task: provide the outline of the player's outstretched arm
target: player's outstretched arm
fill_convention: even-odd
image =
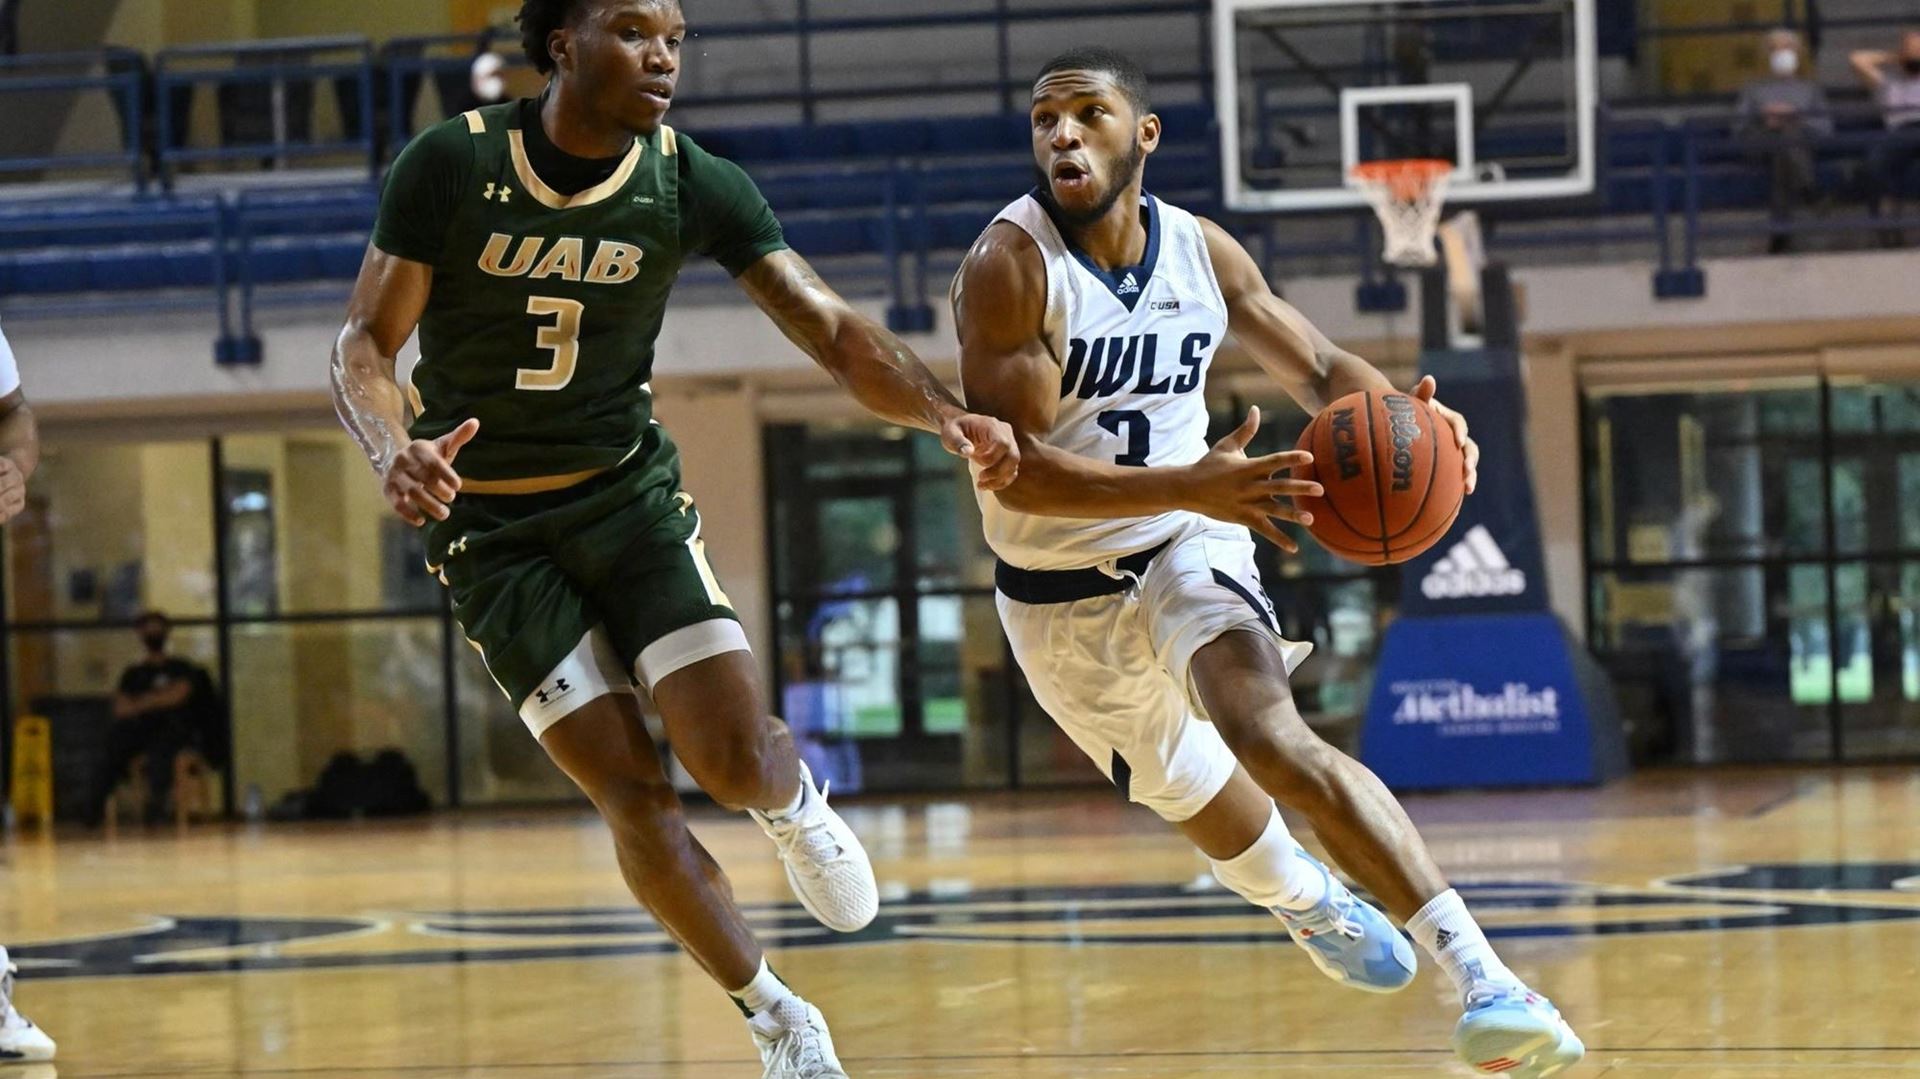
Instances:
[[[396,377],[396,356],[414,331],[425,308],[432,281],[432,269],[426,264],[403,259],[370,246],[355,286],[346,321],[333,350],[330,381],[336,413],[368,457],[396,514],[418,527],[429,517],[444,521],[461,482],[451,464],[461,448],[477,433],[478,421],[470,420],[439,440],[412,440],[407,431],[404,396]]]
[[[969,405],[1009,423],[1019,444],[1023,464],[1016,480],[996,496],[1010,509],[1026,513],[1079,518],[1120,518],[1186,510],[1255,529],[1289,551],[1297,547],[1274,523],[1275,519],[1311,522],[1281,499],[1294,494],[1319,495],[1319,485],[1279,477],[1280,472],[1310,462],[1310,455],[1290,452],[1249,460],[1243,450],[1258,428],[1258,411],[1200,462],[1186,467],[1127,467],[1065,452],[1043,441],[1054,427],[1060,391],[1060,367],[1044,337],[1046,273],[1038,248],[1018,227],[1003,222],[990,227],[962,266],[955,298],[955,317],[960,339],[962,379]]]
[[[948,451],[977,467],[976,482],[984,491],[1004,488],[1018,472],[1021,458],[1010,429],[1002,422],[967,411],[904,343],[882,326],[855,310],[796,253],[783,249],[760,258],[737,278],[741,286],[786,336],[824,368],[868,410],[889,421],[939,434]]]
[[[1386,375],[1362,358],[1338,347],[1291,305],[1275,295],[1261,271],[1239,242],[1213,221],[1201,219],[1210,257],[1227,306],[1230,331],[1301,406],[1313,414],[1351,392],[1394,390]],[[1479,452],[1462,415],[1433,399],[1437,386],[1430,376],[1422,379],[1413,395],[1430,402],[1452,427],[1467,464],[1467,491],[1476,487]]]

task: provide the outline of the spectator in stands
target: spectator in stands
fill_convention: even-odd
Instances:
[[[109,791],[127,776],[132,765],[144,757],[147,788],[147,820],[163,819],[171,796],[177,756],[195,750],[216,763],[224,757],[225,725],[212,679],[205,669],[188,660],[167,654],[172,622],[163,612],[151,611],[141,615],[135,627],[146,653],[142,660],[123,671],[112,706],[116,722],[109,736]]]
[[[1768,251],[1776,254],[1790,249],[1791,237],[1785,226],[1795,207],[1813,202],[1818,196],[1814,142],[1833,133],[1834,123],[1827,96],[1818,84],[1802,75],[1805,53],[1800,34],[1785,28],[1770,32],[1766,42],[1771,76],[1750,83],[1740,94],[1736,132],[1771,173],[1770,209],[1775,228]]]
[[[1874,184],[1876,213],[1889,195],[1898,198],[1916,161],[1920,159],[1920,30],[1909,30],[1904,34],[1900,51],[1861,50],[1851,56],[1853,67],[1878,98],[1888,136],[1875,148],[1871,158],[1871,178]]]

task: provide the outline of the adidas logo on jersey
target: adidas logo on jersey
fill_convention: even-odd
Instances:
[[[1115,290],[1116,295],[1125,295],[1138,294],[1141,290],[1135,275],[1130,271]]]
[[[1520,595],[1526,588],[1526,574],[1512,566],[1485,526],[1476,525],[1441,559],[1433,565],[1420,585],[1422,593],[1430,599],[1477,598]]]

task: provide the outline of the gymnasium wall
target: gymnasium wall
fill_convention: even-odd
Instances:
[[[1920,320],[1920,291],[1911,287],[1912,254],[1888,251],[1709,263],[1710,294],[1704,301],[1655,302],[1642,264],[1531,269],[1517,275],[1528,315],[1532,453],[1555,603],[1576,630],[1584,624],[1578,379],[1582,363],[1632,357],[1675,369],[1701,356],[1736,369],[1787,349],[1807,352],[1856,346],[1907,348],[1920,368],[1914,328]],[[216,431],[330,426],[325,367],[340,311],[281,312],[265,335],[265,362],[258,369],[220,369],[209,358],[214,328],[206,318],[152,319],[138,335],[87,323],[31,319],[9,322],[25,379],[55,445],[174,436],[199,438]],[[658,410],[685,447],[688,489],[700,500],[709,548],[764,662],[771,658],[760,426],[769,419],[849,419],[859,411],[767,322],[738,304],[675,307],[661,339]],[[1368,355],[1407,361],[1405,340],[1418,331],[1413,311],[1390,319],[1355,312],[1350,278],[1290,281],[1285,294],[1337,340]],[[335,441],[323,469],[335,469],[346,517],[284,523],[281,535],[305,534],[330,551],[367,543],[365,528],[384,513],[370,475],[345,441]],[[938,370],[951,379],[955,355],[943,311],[938,331],[909,341]],[[111,465],[112,474],[73,480],[137,492],[142,465],[137,455]],[[1227,360],[1218,389],[1267,387],[1250,365]],[[343,578],[310,581],[323,594],[351,595],[377,584]],[[205,508],[149,507],[148,530],[163,529],[168,512],[203,521]],[[332,667],[305,675],[321,683],[345,676],[345,654]],[[183,564],[205,565],[205,555],[183,546]],[[289,567],[313,564],[282,550]]]

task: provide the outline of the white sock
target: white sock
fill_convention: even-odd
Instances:
[[[1520,981],[1497,955],[1456,891],[1449,889],[1426,904],[1407,924],[1408,931],[1448,974],[1463,1000],[1476,985],[1522,985]]]
[[[782,821],[790,819],[797,815],[806,803],[809,792],[812,787],[811,778],[802,762],[799,771],[799,785],[791,802],[785,806],[764,811],[764,816],[771,821]]]
[[[1299,844],[1292,838],[1276,806],[1263,833],[1248,850],[1229,860],[1211,862],[1214,878],[1253,904],[1266,909],[1307,910],[1319,904],[1327,895],[1328,883],[1325,873],[1311,862],[1301,857]]]
[[[729,992],[748,1017],[769,1014],[784,1027],[806,1022],[806,1004],[771,969],[764,958],[758,973],[745,987]]]

